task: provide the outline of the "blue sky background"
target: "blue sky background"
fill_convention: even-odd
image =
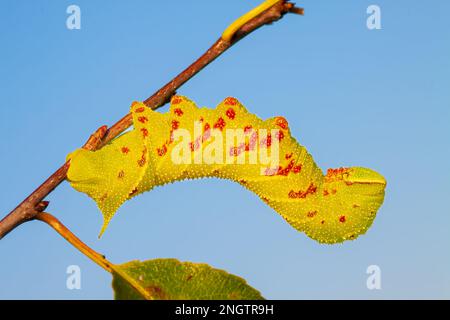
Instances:
[[[184,261],[205,262],[243,277],[269,299],[343,298],[450,298],[450,172],[449,168],[450,108],[450,50],[449,1],[333,1],[304,1],[299,4],[307,9],[304,17],[290,15],[270,27],[265,27],[239,43],[178,91],[202,105],[214,106],[226,96],[236,96],[253,112],[263,118],[281,115],[287,118],[294,136],[309,150],[322,168],[360,165],[375,169],[386,177],[388,184],[385,202],[369,232],[355,241],[333,246],[320,245],[292,228],[254,195],[231,182],[212,180],[182,182],[154,190],[125,204],[114,218],[102,239],[96,239],[103,219],[94,202],[64,183],[47,198],[52,202],[49,209],[83,240],[114,262],[172,256]],[[112,124],[127,112],[130,101],[146,98],[205,51],[233,19],[257,4],[260,0],[208,1],[31,1],[2,0],[0,4],[0,145],[1,155],[0,214],[4,216],[61,164],[67,154],[82,144],[91,132],[103,124]],[[113,297],[108,274],[77,251],[47,226],[39,222],[29,222],[0,241],[0,299],[109,299]],[[380,5],[382,12],[382,30],[367,30],[365,9],[371,4]],[[82,273],[82,290],[66,289],[66,267],[73,264],[80,265]],[[66,25],[66,7],[71,4],[80,5],[82,13],[81,30],[67,30]],[[380,265],[382,273],[382,290],[366,289],[366,268],[372,264]]]

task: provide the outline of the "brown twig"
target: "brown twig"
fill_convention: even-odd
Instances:
[[[172,80],[150,97],[143,102],[152,109],[157,109],[169,101],[171,97],[175,94],[176,90],[229,48],[243,38],[260,27],[278,20],[285,14],[289,12],[299,14],[303,14],[303,10],[298,8],[292,3],[285,1],[281,1],[246,23],[235,33],[231,41],[226,41],[221,38],[214,43],[202,56]],[[12,211],[0,221],[0,239],[16,227],[25,222],[33,219],[38,213],[42,211],[38,206],[44,198],[58,186],[61,182],[65,180],[70,163],[66,162]],[[94,134],[90,138],[83,148],[91,150],[98,149],[116,137],[132,125],[132,118],[130,114],[127,114],[110,128],[102,127]],[[99,134],[104,138],[98,139]]]

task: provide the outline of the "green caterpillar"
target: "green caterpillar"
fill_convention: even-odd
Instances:
[[[234,98],[228,97],[214,109],[198,108],[191,100],[181,96],[174,96],[171,101],[170,111],[166,113],[155,112],[138,102],[133,103],[131,109],[134,125],[133,130],[123,134],[101,149],[95,152],[79,149],[67,156],[71,162],[67,177],[72,186],[77,190],[85,193],[95,200],[104,216],[103,232],[117,209],[127,200],[154,187],[179,180],[209,177],[215,177],[233,180],[256,194],[295,228],[322,243],[336,243],[354,239],[365,232],[370,227],[383,200],[386,181],[381,175],[370,169],[358,167],[330,169],[324,174],[304,147],[291,137],[287,121],[282,117],[275,117],[264,121],[249,112]]]

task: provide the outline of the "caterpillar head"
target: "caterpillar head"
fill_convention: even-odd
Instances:
[[[321,200],[317,211],[312,214],[309,221],[304,226],[306,235],[322,243],[338,243],[343,241],[356,239],[359,235],[364,234],[371,225],[376,215],[377,209],[383,204],[386,181],[382,175],[370,169],[359,167],[350,168],[328,169],[327,173],[324,177],[324,181],[320,193]]]

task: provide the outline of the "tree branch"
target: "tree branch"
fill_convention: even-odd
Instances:
[[[273,23],[289,12],[297,14],[303,14],[303,9],[298,8],[292,3],[283,0],[274,5],[246,23],[238,30],[234,34],[230,41],[225,40],[221,38],[214,43],[202,56],[150,97],[143,102],[151,109],[157,109],[169,101],[171,97],[175,94],[176,90],[224,52],[250,33],[264,25]],[[59,185],[66,177],[70,162],[66,162],[12,211],[0,221],[0,239],[22,223],[33,219],[43,210],[41,201]],[[97,150],[112,140],[132,125],[132,118],[130,114],[127,114],[110,128],[102,127],[95,132],[83,147],[89,150]]]

